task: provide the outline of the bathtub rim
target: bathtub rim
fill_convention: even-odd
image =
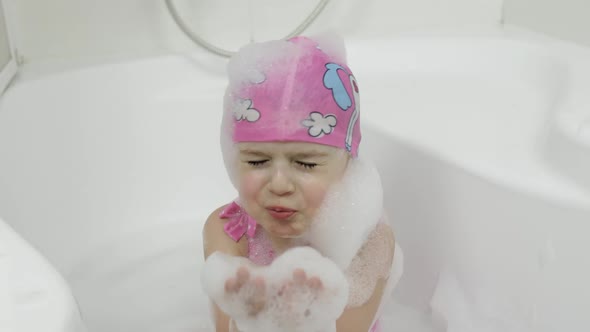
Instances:
[[[168,61],[183,61],[198,64],[199,69],[205,68],[210,79],[221,85],[225,80],[225,59],[213,57],[202,50],[189,53],[164,53],[159,55],[137,58],[118,56],[107,59],[92,58],[83,59],[73,62],[65,59],[43,63],[24,65],[16,78],[1,99],[12,98],[16,90],[26,89],[27,84],[40,84],[56,79],[66,78],[70,75],[82,75],[86,72],[99,71],[105,69],[111,69],[115,66],[135,66]],[[454,42],[498,43],[505,45],[516,44],[529,49],[549,49],[548,57],[559,57],[565,61],[584,61],[590,65],[590,48],[515,27],[489,27],[478,31],[467,31],[459,29],[451,29],[440,32],[425,31],[405,33],[389,41],[395,43],[420,44]],[[540,192],[523,183],[516,183],[512,180],[489,170],[483,170],[475,163],[471,163],[466,159],[460,160],[424,144],[415,142],[389,130],[388,134],[397,140],[434,156],[486,180],[509,188],[538,196],[561,205],[590,209],[590,191],[583,187],[579,188],[580,195],[573,202],[568,198],[548,190]],[[562,121],[564,111],[559,110],[553,115],[555,118],[554,125],[550,128],[566,142],[581,144],[578,139],[572,137]],[[351,49],[356,49],[386,41],[383,39],[374,39],[363,41],[350,39]],[[378,123],[365,117],[362,123],[382,130]],[[0,105],[0,118],[2,109],[4,105]]]

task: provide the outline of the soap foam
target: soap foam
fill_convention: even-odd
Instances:
[[[312,223],[309,230],[304,236],[310,245],[335,262],[343,271],[347,270],[351,262],[381,219],[383,211],[383,194],[380,177],[376,168],[371,162],[360,159],[352,159],[341,181],[330,188],[315,219]]]
[[[202,271],[201,281],[204,290],[215,303],[234,320],[241,332],[273,332],[285,330],[296,332],[313,331],[324,332],[335,331],[335,322],[342,313],[347,303],[349,286],[343,273],[330,259],[324,257],[314,249],[309,247],[297,247],[287,251],[268,266],[256,266],[243,257],[236,257],[217,252],[208,257]],[[247,283],[236,293],[226,293],[225,288],[226,279],[233,278],[240,266],[246,266],[250,272],[250,281],[262,277],[265,281],[264,290],[267,296],[267,302],[263,309],[255,315],[248,313],[249,301],[255,289],[254,283]],[[303,269],[308,277],[319,276],[323,288],[316,292],[305,285],[293,285],[293,271],[297,269]],[[290,291],[285,291],[284,286],[290,284]]]

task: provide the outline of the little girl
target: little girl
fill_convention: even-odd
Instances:
[[[225,99],[221,134],[224,159],[231,180],[238,192],[238,199],[217,209],[209,217],[203,229],[205,263],[202,284],[211,298],[216,331],[268,332],[289,331],[332,331],[343,332],[380,331],[378,316],[383,303],[399,278],[399,255],[390,226],[383,214],[380,181],[376,170],[357,156],[361,138],[359,118],[359,90],[354,76],[346,64],[343,48],[331,39],[321,42],[304,37],[296,37],[286,41],[274,41],[248,45],[232,58],[228,66],[229,84]]]

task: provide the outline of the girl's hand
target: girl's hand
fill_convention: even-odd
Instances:
[[[264,309],[268,300],[265,280],[263,276],[251,277],[249,269],[245,266],[241,266],[236,272],[235,276],[226,280],[225,285],[225,292],[228,297],[239,297],[244,302],[248,315],[255,317]],[[276,300],[284,304],[274,306],[287,306],[292,309],[296,307],[307,307],[313,303],[321,294],[323,287],[321,279],[316,276],[309,278],[306,273],[302,268],[297,268],[292,272],[292,277],[279,286],[276,292]],[[305,308],[303,315],[306,317],[310,315],[309,308]]]
[[[230,323],[229,332],[241,332],[237,327],[235,322],[234,320],[230,318]]]
[[[298,313],[301,314],[305,317],[309,317],[311,313],[310,310],[310,306],[322,296],[322,291],[324,290],[323,283],[319,277],[315,276],[308,278],[307,274],[303,268],[297,268],[293,272],[291,278],[285,281],[277,290],[277,296],[278,300],[284,302],[284,306],[287,306],[290,311],[303,311]]]
[[[326,258],[310,247],[298,247],[288,251],[276,259],[270,266],[254,266],[240,259],[229,257],[222,254],[212,254],[206,262],[203,275],[203,282],[206,292],[224,312],[234,320],[237,327],[244,332],[279,332],[283,331],[302,332],[335,331],[335,322],[343,311],[348,299],[348,283],[342,271],[330,260]]]
[[[240,298],[244,303],[244,305],[249,316],[256,316],[264,309],[267,301],[266,296],[266,286],[264,278],[261,276],[251,278],[249,269],[245,266],[241,266],[236,272],[235,276],[226,280],[225,285],[225,290],[226,296]]]
[[[316,294],[322,290],[323,286],[322,282],[320,278],[316,276],[309,278],[306,273],[302,268],[298,268],[293,271],[293,276],[292,280],[288,281],[279,291],[278,295],[281,296],[285,294],[287,298],[292,296],[292,289],[301,289],[305,288],[309,289],[312,293]]]

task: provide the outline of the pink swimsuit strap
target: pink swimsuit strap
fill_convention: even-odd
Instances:
[[[264,234],[263,230],[257,226],[257,222],[234,201],[224,208],[220,214],[220,218],[225,219],[229,219],[224,225],[224,230],[226,234],[236,242],[240,240],[245,234],[248,240],[248,256],[249,260],[258,265],[269,265],[274,259],[275,255],[270,240]]]
[[[380,322],[378,318],[373,324],[373,325],[370,330],[369,332],[380,332],[381,330]]]
[[[220,218],[230,220],[224,224],[224,230],[228,236],[237,242],[246,234],[250,238],[254,237],[256,232],[257,224],[255,220],[249,215],[234,201],[225,207],[219,214]]]

